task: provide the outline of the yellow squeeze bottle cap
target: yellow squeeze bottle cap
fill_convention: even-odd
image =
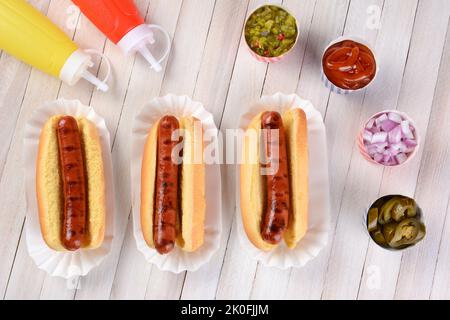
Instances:
[[[111,68],[109,60],[101,53],[93,49],[83,50],[78,49],[72,53],[67,60],[64,65],[60,72],[60,79],[69,85],[73,85],[79,81],[82,78],[88,81],[94,85],[97,89],[104,92],[108,91],[109,87],[106,83],[109,77]],[[106,63],[108,69],[107,74],[104,80],[100,80],[87,69],[94,66],[90,54],[96,54],[102,56]]]
[[[82,74],[81,73],[81,77],[93,84],[97,89],[103,92],[107,92],[109,90],[109,86],[104,82],[103,82],[100,80],[87,70],[84,70]]]

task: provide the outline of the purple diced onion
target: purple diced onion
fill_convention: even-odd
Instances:
[[[384,132],[378,132],[373,135],[371,143],[374,144],[379,143],[383,143],[387,141],[388,133]]]
[[[377,127],[380,127],[383,122],[387,120],[388,120],[388,118],[386,114],[383,114],[381,115],[377,118],[375,122]]]
[[[399,124],[401,123],[403,119],[401,115],[397,113],[393,112],[390,112],[388,115],[388,119]]]
[[[401,129],[403,134],[406,139],[414,139],[414,136],[410,128],[410,125],[408,120],[403,120],[401,124]]]
[[[373,135],[373,133],[367,130],[365,130],[363,134],[363,140],[367,142],[371,143]]]
[[[398,123],[395,122],[390,120],[387,120],[381,123],[381,129],[385,132],[389,132],[393,130],[394,128],[398,126]]]
[[[366,149],[371,158],[378,163],[388,166],[394,166],[406,162],[410,154],[414,151],[418,144],[414,134],[415,130],[409,121],[403,118],[401,114],[394,112],[389,112],[380,115],[369,120],[363,133],[363,138]]]
[[[400,164],[401,164],[407,161],[408,157],[407,155],[403,153],[400,153],[395,156],[395,157],[399,165]]]

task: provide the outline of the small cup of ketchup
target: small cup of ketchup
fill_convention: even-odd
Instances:
[[[378,72],[378,68],[375,56],[373,52],[367,44],[362,40],[357,39],[353,37],[340,37],[329,45],[324,52],[322,62],[322,79],[326,87],[333,92],[340,94],[347,94],[363,90],[373,82]]]

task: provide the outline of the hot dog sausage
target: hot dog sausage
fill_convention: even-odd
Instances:
[[[64,116],[57,122],[57,133],[64,194],[64,206],[62,232],[61,238],[63,246],[68,250],[74,251],[82,247],[85,240],[86,224],[86,192],[85,175],[82,150],[81,147],[81,139],[76,119],[70,116]]]
[[[278,170],[275,172],[271,172],[265,176],[265,180],[267,188],[267,200],[265,213],[262,218],[261,229],[261,234],[264,241],[273,244],[278,244],[282,239],[288,225],[290,202],[289,203],[290,196],[288,165],[287,154],[286,137],[281,115],[276,112],[265,112],[262,116],[262,121],[261,129],[267,129],[263,131],[262,148],[266,149],[266,155],[267,159],[266,164],[269,168],[276,170],[277,166],[276,161],[278,161]],[[274,143],[278,148],[278,159],[272,152],[271,147]],[[278,130],[278,142],[275,138],[276,136],[274,130]]]
[[[155,190],[153,233],[154,244],[157,251],[161,254],[169,253],[175,247],[176,233],[176,222],[179,211],[178,198],[178,186],[179,166],[176,162],[172,161],[172,151],[180,141],[172,141],[172,135],[175,130],[179,129],[179,123],[176,117],[170,116],[165,116],[160,121],[158,129],[157,146],[157,160]]]

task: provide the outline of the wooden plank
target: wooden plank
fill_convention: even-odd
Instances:
[[[159,95],[164,76],[165,71],[157,74],[144,65],[144,61],[140,60],[141,64],[136,66],[130,84],[130,88],[136,88],[127,95],[124,105],[124,110],[118,130],[116,142],[113,150],[113,154],[117,159],[117,165],[116,166],[123,176],[120,176],[122,197],[118,206],[121,211],[130,214],[131,208],[129,172],[129,155],[130,151],[129,140],[133,118],[143,105],[153,97]],[[119,256],[114,258],[116,263],[119,259],[112,290],[110,296],[113,299],[130,299],[137,298],[142,299],[145,294],[146,287],[150,274],[151,267],[145,260],[142,254],[137,251],[134,238],[132,231],[131,217],[128,222],[129,226],[125,235],[125,239]],[[175,32],[181,9],[182,1],[178,0],[172,0],[169,6],[166,1],[151,2],[150,11],[150,21],[163,26],[172,36]],[[144,91],[141,86],[146,83],[150,83],[153,85]],[[171,64],[172,53],[168,63]],[[122,224],[128,223],[123,220]]]
[[[287,92],[287,93],[295,91],[303,60],[305,53],[313,13],[316,1],[304,1],[299,6],[297,2],[284,0],[283,5],[293,13],[299,20],[300,40],[294,51],[287,56],[282,62],[269,66],[266,73],[262,89],[263,94],[269,95],[278,91]],[[269,299],[282,297],[281,292],[284,292],[289,276],[289,271],[283,271],[272,268],[267,268],[260,266],[255,266],[256,262],[252,260],[252,265],[248,265],[248,274],[244,273],[247,278],[249,289],[241,291],[242,297],[246,296],[254,299],[266,297]],[[236,261],[243,259],[246,254],[242,249],[237,249],[239,253],[237,253],[232,257]],[[238,286],[235,288],[228,288],[225,290],[239,290],[242,288]],[[235,268],[242,268],[242,263],[238,263]],[[235,119],[235,127],[238,123],[238,119]],[[237,245],[240,245],[236,238]],[[231,295],[225,298],[234,297]],[[231,175],[227,175],[228,179]]]
[[[192,32],[201,34],[199,38],[192,42],[193,47],[203,48],[207,30],[203,24],[204,31],[199,30],[194,31],[189,28],[193,21],[199,19],[194,11],[194,7],[201,5],[197,2],[188,4],[187,6],[183,5],[180,15],[174,40],[177,45],[170,58],[171,69],[174,64],[179,65],[175,68],[179,71],[172,71],[173,75],[169,77],[170,70],[166,71],[164,86],[173,86],[175,83],[174,79],[183,77],[181,70],[185,71],[187,76],[195,81],[195,74],[198,73],[199,57],[201,50],[197,50],[196,53],[186,56],[187,60],[183,60],[183,52],[188,51],[189,47],[185,40],[187,33]],[[178,298],[184,276],[178,276],[166,274],[161,287],[161,294],[171,294],[172,288]],[[137,277],[147,279],[152,283],[151,276],[158,277],[152,268],[147,268],[148,264],[143,258],[141,253],[134,250],[132,261],[136,260],[135,267],[147,271],[143,275],[136,274]],[[150,295],[155,293],[147,288],[147,282],[140,281],[139,285],[129,289],[126,297],[119,293],[113,292],[113,298],[124,298],[132,297],[143,292],[149,292]],[[123,279],[125,285],[128,289],[129,285],[125,281],[129,276],[129,267],[124,263],[124,268],[119,268],[117,272],[116,281],[122,283]],[[205,9],[208,13],[212,13],[212,8],[213,4],[210,3],[208,8],[208,4],[201,4],[202,10]],[[134,249],[135,245],[131,227],[126,239],[133,238],[129,242]],[[181,86],[176,89],[172,87],[176,91],[187,92],[191,91],[191,96],[193,89]],[[155,92],[154,95],[165,94],[173,89],[167,87],[160,92]],[[209,24],[208,17],[203,23]],[[171,282],[172,286],[168,283],[164,284],[165,281]],[[143,104],[143,103],[138,106],[138,111]],[[124,246],[124,250],[128,250],[127,246]],[[132,120],[130,118],[130,129]],[[191,65],[188,69],[186,65]],[[145,297],[141,294],[140,298]],[[195,82],[190,83],[193,86]]]
[[[3,124],[0,129],[0,134],[2,137],[3,142],[0,148],[0,177],[2,176],[3,170],[10,144],[17,120],[19,114],[21,109],[23,100],[32,68],[19,60],[0,50],[0,69],[2,73],[0,80],[0,122]],[[28,2],[34,7],[46,15],[49,5],[49,0],[34,0]]]
[[[103,52],[106,41],[105,37],[85,16],[80,14],[78,20],[74,40],[81,48],[88,49],[94,49]],[[68,282],[63,279],[46,275],[40,293],[40,299],[73,299],[78,282],[78,279],[74,279]],[[75,99],[79,100],[86,105],[90,105],[93,93],[97,90],[91,84],[85,81],[81,81],[74,87],[62,86],[58,96],[67,99]],[[58,1],[58,12],[65,12],[69,15],[62,15],[66,20],[70,18],[74,19],[75,12],[73,3],[70,1]],[[104,65],[99,68],[100,64],[100,58],[93,55],[93,61],[95,64],[100,78],[104,76],[105,71]]]
[[[356,143],[352,152],[351,164],[339,213],[332,250],[326,277],[324,291],[322,295],[323,299],[355,299],[357,295],[366,252],[369,240],[363,224],[363,215],[367,206],[378,194],[383,170],[381,166],[371,165],[360,155]],[[408,0],[400,3],[393,1],[386,1],[380,29],[375,49],[379,65],[389,65],[389,68],[384,68],[372,86],[366,90],[366,95],[362,108],[360,123],[364,123],[366,119],[385,106],[396,106],[400,91],[405,63],[407,58],[411,34],[417,6],[417,0]]]
[[[128,139],[129,132],[123,131],[118,128],[124,114],[124,101],[138,90],[142,90],[142,84],[136,84],[135,80],[142,74],[135,70],[142,70],[150,73],[149,67],[142,57],[134,55],[125,56],[119,47],[108,41],[105,50],[114,68],[114,80],[111,93],[107,95],[95,92],[91,104],[105,119],[111,134],[112,148],[112,155],[114,170],[114,181],[116,198],[115,209],[115,233],[110,254],[100,266],[85,277],[80,280],[80,288],[75,294],[75,299],[109,299],[120,252],[125,234],[129,211],[129,184],[124,183],[130,179],[128,169],[123,168],[124,162],[128,162],[129,151],[126,147],[122,149],[118,148],[120,139]],[[136,2],[141,15],[145,17],[148,23],[150,19],[150,0]],[[163,74],[154,74],[156,83],[163,77]],[[118,139],[118,130],[121,135]],[[160,3],[156,1],[158,7]]]
[[[263,92],[264,95],[271,95],[277,92],[281,92],[290,93],[296,90],[303,62],[305,56],[306,48],[309,44],[311,28],[313,22],[312,20],[316,4],[316,0],[306,1],[302,1],[301,6],[296,0],[284,0],[283,5],[293,13],[298,18],[300,34],[300,41],[292,53],[286,57],[285,61],[278,64],[269,65],[264,85]],[[291,270],[282,270],[275,268],[267,268],[259,263],[254,278],[250,295],[250,299],[283,299],[286,293],[286,290],[289,285]]]
[[[232,2],[224,0],[217,0],[215,6],[213,15],[209,29],[207,41],[204,48],[202,61],[194,93],[194,98],[202,102],[207,110],[213,114],[216,125],[220,124],[227,97],[231,78],[233,73],[238,50],[243,30],[249,2],[249,0],[245,0],[237,2]]]
[[[361,105],[364,99],[364,92],[348,96],[334,95],[321,88],[316,90],[320,95],[316,96],[317,106],[325,115],[329,154],[329,168],[330,172],[331,208],[339,208],[345,186],[345,180],[349,167],[355,134],[359,129],[359,119],[354,115],[359,115]],[[318,257],[303,268],[292,270],[286,295],[290,299],[317,299],[321,297],[332,246],[331,244],[337,219],[337,211],[332,209],[330,213],[331,217],[331,228],[329,236],[329,244]],[[341,19],[342,23],[339,30],[331,29],[327,31],[329,35],[320,37],[322,41],[321,45],[311,44],[321,55],[328,43],[341,34],[352,35],[365,39],[369,43],[374,44],[376,40],[377,30],[367,28],[366,24],[367,16],[367,9],[370,5],[377,6],[381,9],[384,1],[351,1],[347,12],[342,9],[337,19]],[[316,80],[317,70],[310,70],[303,67],[302,76],[306,85],[312,88],[311,83],[324,87],[323,82]],[[327,24],[327,16],[333,13],[329,13],[319,17],[320,24]],[[298,90],[302,90],[300,85]]]
[[[0,147],[0,178],[2,175],[4,166],[9,149],[12,136],[21,107],[23,99],[31,72],[31,67],[10,56],[5,53],[0,57],[0,68],[2,71],[2,76],[0,80],[0,120],[2,124],[0,133],[4,140]]]
[[[437,300],[442,299],[449,299],[450,295],[449,284],[450,280],[449,278],[447,264],[450,258],[449,255],[449,242],[450,236],[449,231],[449,227],[448,223],[449,219],[447,219],[443,230],[444,232],[442,236],[438,259],[434,277],[432,290],[431,299]],[[450,200],[447,206],[447,211],[446,216],[448,217],[450,214]]]
[[[153,93],[153,95],[163,95],[173,90],[179,91],[192,94],[196,76],[199,68],[202,51],[198,50],[187,55],[182,54],[189,50],[189,43],[186,41],[187,33],[192,32],[198,35],[198,38],[190,43],[191,46],[203,48],[207,33],[209,22],[209,18],[205,19],[202,32],[200,28],[193,30],[188,27],[194,23],[192,22],[200,19],[199,14],[205,11],[211,15],[214,3],[202,3],[198,2],[192,2],[182,6],[180,15],[178,19],[177,30],[174,40],[177,45],[172,52],[170,59],[170,68],[174,68],[178,71],[173,71],[167,69],[164,79],[163,88]],[[180,79],[184,75],[191,78],[191,88],[186,88],[187,82],[176,89],[175,79]],[[148,270],[144,267],[147,263],[142,259],[142,254],[136,251],[135,254],[136,262],[134,266],[141,269]],[[122,277],[129,277],[130,273],[128,266],[125,269],[119,268],[117,272],[117,282],[121,283]],[[132,297],[135,292],[149,292],[149,289],[143,290],[141,286],[147,286],[147,283],[141,282],[139,287],[132,288],[128,292]],[[167,278],[165,278],[161,281],[174,281],[180,283],[179,292],[183,281],[179,281],[180,276],[167,274]],[[151,276],[155,276],[154,270],[150,269],[151,274],[145,275],[132,273],[138,277],[147,277],[153,283]],[[132,118],[127,118],[128,126],[129,131],[132,124]],[[129,243],[135,248],[134,237],[132,241],[126,242],[125,245]],[[139,111],[144,101],[137,106],[136,111]],[[131,231],[125,236],[133,238]],[[119,298],[116,294],[114,290],[113,297]],[[124,141],[124,145],[128,148],[128,143]],[[196,13],[195,7],[201,9]],[[123,250],[128,250],[125,246]],[[150,289],[150,294],[154,293]],[[172,71],[173,75],[169,75]],[[129,173],[129,165],[127,171]],[[161,291],[164,291],[163,286]]]
[[[433,97],[437,81],[448,21],[448,11],[442,9],[450,8],[448,1],[436,1],[426,4],[420,1],[417,13],[410,49],[398,105],[398,109],[406,113],[415,120],[416,129],[423,134],[427,131],[429,117],[433,103]],[[360,286],[359,299],[393,299],[395,292],[402,254],[384,250],[371,241],[366,258],[364,271]],[[390,194],[401,194],[409,196],[414,196],[418,176],[424,148],[422,147],[412,162],[402,168],[394,168],[384,170],[379,196]],[[417,68],[423,61],[427,61],[427,72],[417,78]],[[429,29],[435,30],[433,37],[429,37]]]
[[[300,96],[304,97],[311,101],[316,108],[324,115],[326,110],[329,95],[329,91],[322,83],[320,78],[321,58],[325,47],[333,40],[342,35],[350,4],[350,0],[340,0],[334,1],[318,0],[316,6],[310,33],[306,55],[302,66],[302,70],[298,85],[297,92]]]
[[[202,102],[207,110],[213,114],[216,124],[219,124],[226,101],[231,78],[240,41],[243,31],[244,23],[249,1],[232,2],[225,0],[217,0],[205,48],[201,67],[194,94],[194,99]],[[227,236],[226,235],[221,238],[221,247],[218,253],[213,257],[211,261],[196,272],[188,272],[185,278],[182,291],[181,299],[213,299],[215,295],[220,274],[220,268],[226,247]]]
[[[17,245],[22,234],[22,229],[26,209],[23,176],[16,173],[23,171],[22,165],[23,128],[33,110],[41,105],[46,101],[55,99],[60,89],[60,81],[33,68],[31,73],[20,113],[18,118],[4,170],[0,184],[0,198],[3,204],[3,213],[0,227],[2,240],[9,245],[2,246],[0,255],[2,263],[1,280],[1,289],[6,298],[38,298],[44,274],[41,270],[30,274],[29,270],[37,269],[27,253],[24,243]],[[50,3],[47,14],[51,20],[69,34],[73,35],[74,31],[65,29],[65,21],[57,11],[54,3]],[[10,274],[9,270],[14,262],[17,249],[17,259],[19,267],[16,272],[13,268]],[[8,290],[6,292],[6,284],[10,275]]]
[[[66,280],[52,277],[46,275],[42,282],[33,278],[23,277],[23,274],[29,270],[29,263],[34,264],[28,256],[28,252],[25,245],[20,245],[16,257],[16,261],[26,261],[23,263],[15,263],[11,276],[11,284],[8,288],[8,296],[20,295],[23,288],[29,288],[29,284],[26,281],[32,282],[32,286],[39,288],[39,294],[41,298],[73,299],[74,290],[67,290]],[[62,12],[68,12],[68,8],[73,5],[70,1],[66,0],[51,3],[49,9],[49,15],[58,14],[57,19],[53,20],[68,33],[76,31],[75,40],[81,48],[94,48],[98,50],[102,50],[105,39],[94,27],[86,23],[84,28],[72,29],[67,23],[67,16],[59,14]],[[81,81],[77,85],[72,87],[62,84],[58,93],[58,97],[63,97],[71,99],[77,99],[88,105],[94,88],[89,83]],[[26,290],[26,297],[32,297],[36,293],[31,290]],[[21,236],[20,242],[25,242],[25,237]]]
[[[178,23],[177,30],[174,41],[177,45],[174,50],[170,66],[167,71],[165,79],[161,91],[161,96],[169,93],[193,95],[199,71],[215,5],[216,1],[208,1],[196,0],[194,1],[183,2],[183,4]],[[145,299],[179,299],[186,274],[182,273],[177,275],[169,272],[162,272],[153,265],[151,272],[146,291]],[[196,34],[195,39],[189,38],[189,34]],[[196,51],[191,49],[196,47]]]
[[[216,298],[221,299],[248,299],[250,295],[252,285],[252,281],[256,270],[256,261],[250,258],[242,249],[238,240],[234,222],[236,213],[236,190],[235,179],[236,169],[234,164],[222,165],[222,185],[223,201],[222,205],[223,225],[224,238],[228,239],[227,247],[224,253],[219,282],[217,287]],[[220,124],[220,128],[224,133],[226,129],[234,129],[238,127],[239,115],[244,112],[247,106],[260,97],[263,88],[265,75],[267,71],[268,65],[257,61],[250,55],[246,46],[244,37],[241,37],[240,45],[231,82],[224,113]],[[249,3],[248,13],[252,12],[258,7],[266,3],[263,1],[254,0]],[[270,3],[280,4],[282,1],[270,1]]]
[[[400,273],[395,294],[395,299],[427,299],[431,296],[435,297],[448,295],[448,288],[443,289],[443,285],[448,282],[448,264],[446,265],[448,254],[445,250],[448,245],[448,231],[444,229],[447,220],[448,202],[450,195],[449,183],[450,179],[450,139],[450,129],[449,125],[450,117],[450,82],[448,77],[450,70],[450,34],[447,27],[446,47],[442,57],[438,83],[434,98],[432,111],[426,137],[424,135],[424,153],[419,175],[415,197],[418,203],[422,208],[427,229],[427,234],[424,240],[416,249],[405,251],[401,262]],[[436,293],[432,296],[433,280],[436,287]],[[440,258],[438,261],[438,254],[442,254]]]
[[[132,299],[142,299],[145,295],[151,270],[151,265],[147,263],[143,255],[137,250],[134,237],[133,236],[133,227],[131,218],[128,223],[123,246],[121,250],[116,273],[111,292],[110,299],[118,300],[123,299],[127,300]]]

